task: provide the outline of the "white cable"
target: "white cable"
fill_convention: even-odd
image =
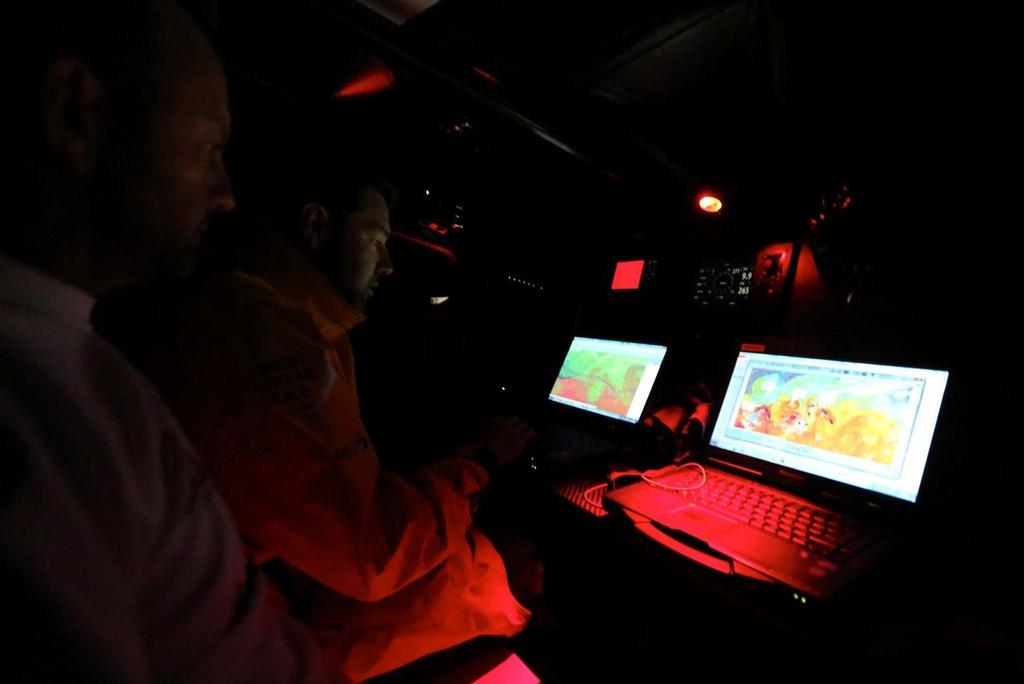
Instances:
[[[668,485],[649,478],[645,473],[640,475],[641,479],[651,486],[670,491],[689,491],[698,489],[704,486],[707,481],[707,474],[703,466],[697,463],[686,463],[677,467],[674,471],[679,472],[684,468],[689,467],[693,467],[698,469],[701,475],[701,479],[699,483],[685,486],[678,486]]]
[[[601,483],[591,487],[584,491],[583,496],[586,502],[595,507],[603,510],[603,502],[599,500],[595,501],[590,498],[591,492],[599,491],[608,487],[607,483]]]

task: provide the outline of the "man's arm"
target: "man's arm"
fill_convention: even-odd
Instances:
[[[473,521],[468,497],[484,488],[487,472],[475,462],[455,458],[424,469],[408,480],[382,467],[361,420],[347,338],[343,333],[330,338],[307,314],[287,305],[253,280],[233,277],[188,310],[171,353],[175,362],[156,361],[153,375],[197,447],[208,459],[216,481],[246,537],[255,543],[258,560],[276,557],[344,595],[364,601],[378,600],[409,585],[445,561],[449,554],[449,540],[464,536]]]
[[[69,380],[57,390],[46,378],[12,377],[15,394],[0,397],[0,579],[9,593],[2,612],[7,653],[2,670],[17,681],[146,682],[156,680],[326,682],[330,676],[308,633],[288,618],[271,613],[257,575],[247,575],[244,552],[231,519],[211,486],[195,469],[192,449],[159,401],[126,366],[111,363],[102,352],[93,357],[106,385],[81,393],[86,384]]]
[[[152,675],[143,641],[144,631],[131,590],[115,560],[106,552],[88,511],[52,462],[53,454],[21,411],[0,395],[0,483],[0,566],[7,599],[0,614],[4,627],[4,673],[14,672],[16,681],[53,681],[64,679],[87,682],[127,682],[148,681]]]

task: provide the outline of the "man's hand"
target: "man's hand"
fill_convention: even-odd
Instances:
[[[509,531],[489,533],[489,537],[504,561],[510,589],[517,600],[524,604],[530,604],[531,610],[536,599],[542,598],[544,587],[544,567],[533,540],[521,533]]]
[[[479,441],[481,451],[490,455],[496,466],[501,467],[513,462],[520,456],[527,445],[535,436],[535,432],[531,426],[520,418],[513,416],[499,416],[489,420],[481,429]]]

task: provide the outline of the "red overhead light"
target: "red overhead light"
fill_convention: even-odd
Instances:
[[[452,264],[457,263],[457,259],[454,253],[450,250],[422,238],[400,231],[392,230],[391,236],[396,239],[418,245],[442,255]]]
[[[722,200],[718,197],[712,194],[705,193],[700,196],[698,200],[698,205],[702,211],[713,214],[718,213],[722,210],[723,206]]]
[[[472,67],[472,71],[481,77],[490,82],[496,85],[501,86],[502,84],[499,79],[490,73],[483,69],[475,66]]]
[[[363,96],[379,93],[391,87],[397,81],[394,74],[383,62],[375,61],[356,76],[336,90],[334,94],[335,99]]]
[[[420,220],[416,223],[420,226],[438,234],[443,235],[449,232],[449,228],[435,221]]]

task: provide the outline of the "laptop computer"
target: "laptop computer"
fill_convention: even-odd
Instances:
[[[529,456],[532,469],[542,471],[557,470],[574,464],[585,457],[609,452],[621,446],[629,427],[638,423],[657,380],[667,349],[665,345],[577,336],[572,341],[553,380],[547,399],[543,418],[539,422],[538,445]]]
[[[706,450],[698,464],[607,492],[605,498],[685,540],[730,559],[734,571],[750,568],[817,598],[829,598],[849,586],[851,580],[875,565],[900,518],[907,514],[917,500],[948,376],[947,371],[740,351]]]

